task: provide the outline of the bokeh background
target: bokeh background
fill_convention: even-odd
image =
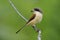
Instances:
[[[60,0],[11,0],[14,4],[18,10],[20,13],[21,11],[21,13],[25,18],[29,19],[29,17],[33,14],[29,11],[32,11],[30,10],[36,7],[38,7],[42,9],[43,11],[43,19],[41,23],[37,24],[37,28],[41,29],[42,33],[41,35],[43,36],[41,36],[42,40],[60,40]],[[29,26],[25,27],[22,31],[21,30],[18,34],[14,33],[26,23],[16,12],[12,7],[8,1],[9,0],[0,0],[0,40],[37,40],[37,34],[39,34],[35,32],[31,26]]]

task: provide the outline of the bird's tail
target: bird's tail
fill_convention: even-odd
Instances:
[[[23,29],[26,25],[26,23],[24,26],[19,29],[16,33],[16,34]]]

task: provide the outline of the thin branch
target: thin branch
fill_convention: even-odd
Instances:
[[[17,13],[18,15],[22,17],[22,19],[24,19],[25,21],[29,21],[23,16],[22,15],[17,9],[14,5],[11,0],[9,0],[9,2],[14,9]]]
[[[38,35],[38,40],[41,40],[41,30],[39,30]]]

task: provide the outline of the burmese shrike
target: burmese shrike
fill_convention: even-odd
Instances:
[[[32,25],[33,29],[35,27],[33,27],[36,23],[41,22],[43,14],[42,15],[42,10],[38,8],[34,8],[31,12],[33,13],[31,17],[23,27],[19,29],[16,33],[17,33],[21,30],[27,25]]]

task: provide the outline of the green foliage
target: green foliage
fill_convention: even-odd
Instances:
[[[19,11],[20,13],[21,11],[22,15],[28,19],[32,14],[30,11],[32,11],[30,10],[36,7],[38,7],[42,9],[44,13],[43,14],[43,19],[41,23],[37,24],[37,27],[42,30],[42,40],[60,40],[60,0],[11,0]],[[18,34],[14,33],[26,23],[15,11],[11,6],[9,2],[7,1],[9,0],[0,0],[0,40],[37,40],[37,33],[33,30],[34,29],[30,26],[25,27],[22,31],[21,30]]]

